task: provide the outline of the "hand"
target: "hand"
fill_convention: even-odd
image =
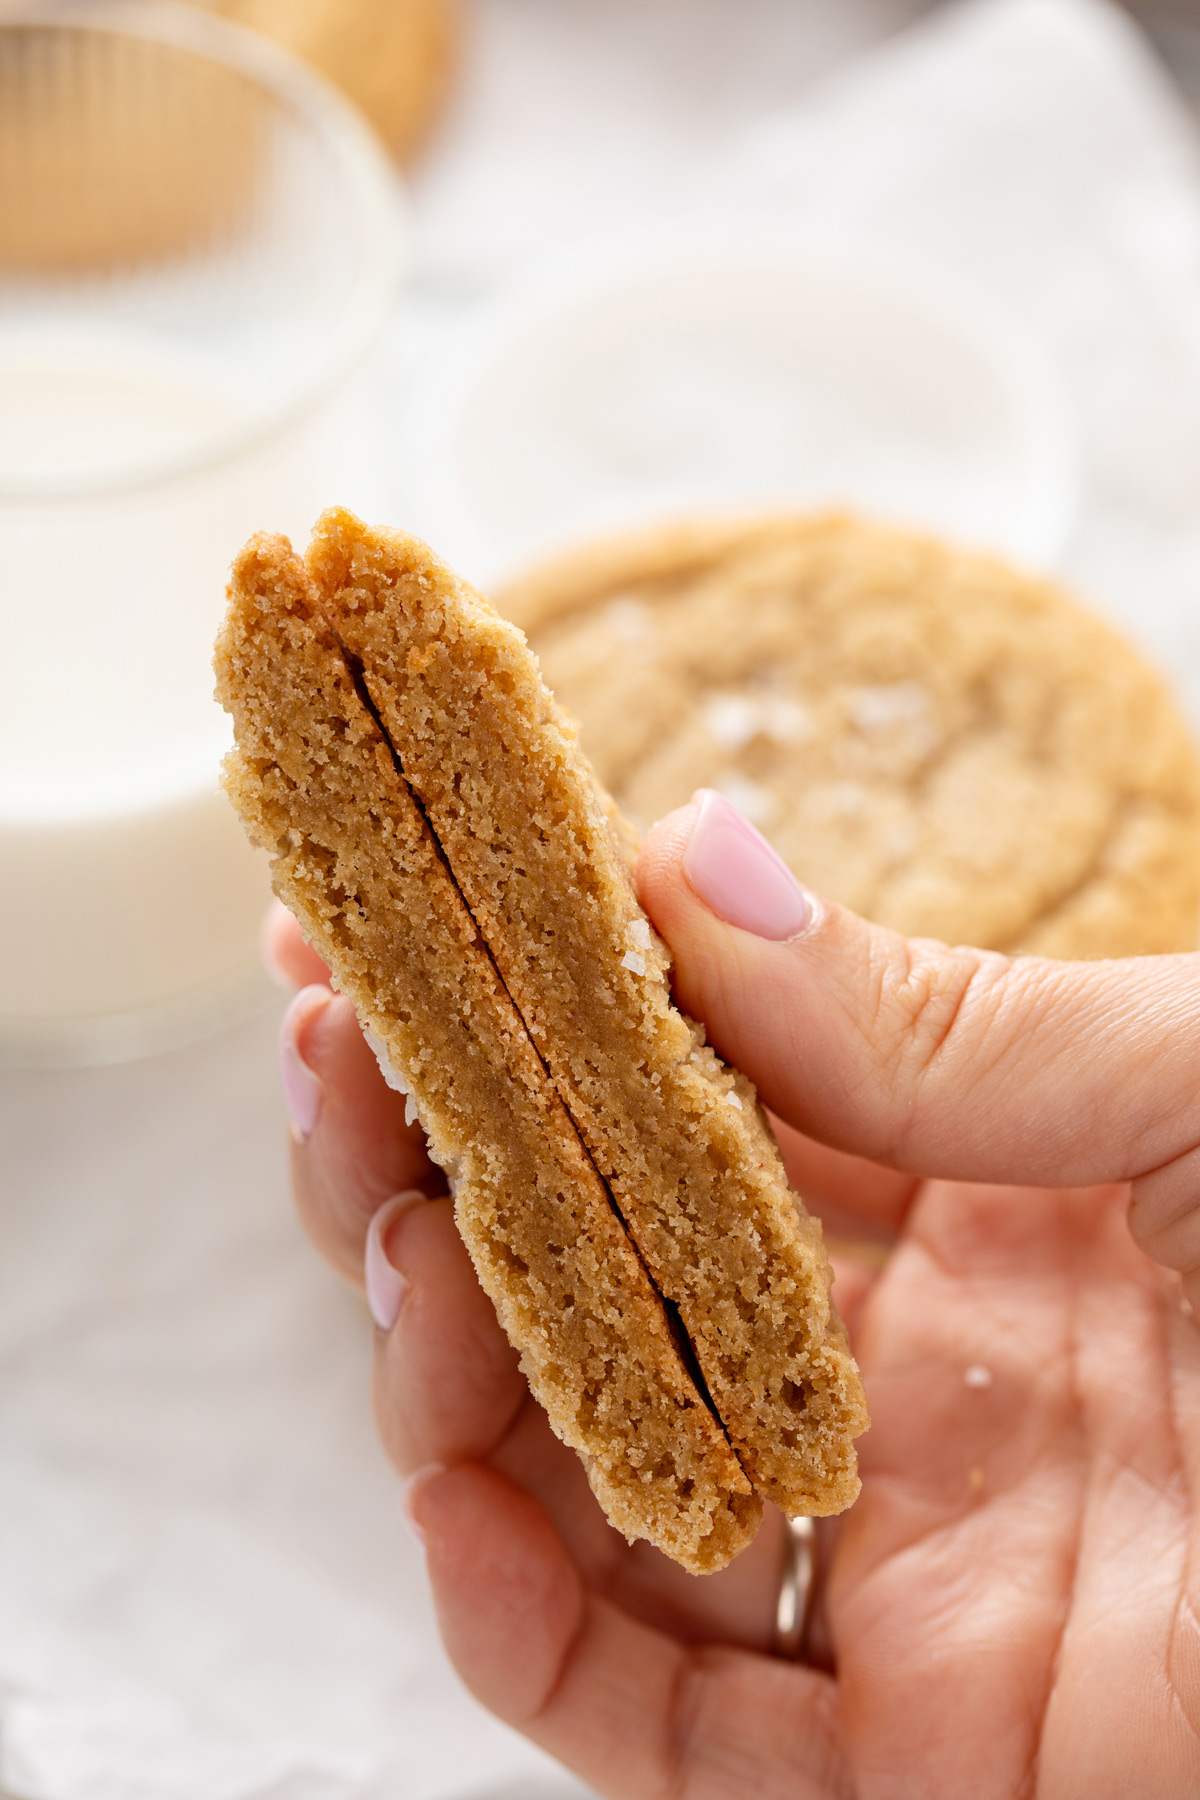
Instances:
[[[548,1434],[457,1239],[437,1175],[378,1074],[345,1001],[310,987],[296,999],[285,1032],[285,1064],[308,1135],[293,1146],[297,1198],[312,1236],[346,1274],[358,1273],[364,1240],[377,1317],[376,1398],[385,1443],[406,1475],[448,1650],[478,1698],[611,1796],[728,1800],[861,1795],[862,1800],[1178,1796],[1200,1791],[1200,1653],[1193,1488],[1200,1470],[1200,1340],[1179,1286],[1133,1244],[1123,1219],[1133,1181],[1135,1230],[1154,1254],[1193,1275],[1200,1246],[1189,1197],[1200,1126],[1190,1062],[1200,1016],[1200,974],[1192,957],[1063,966],[909,943],[804,897],[758,837],[716,802],[673,815],[649,837],[639,873],[645,905],[674,954],[676,993],[781,1115],[780,1136],[794,1182],[831,1225],[859,1240],[838,1266],[837,1295],[864,1371],[874,1426],[862,1443],[863,1497],[821,1540],[824,1571],[813,1668],[767,1657],[781,1553],[777,1518],[727,1572],[696,1582],[642,1544],[631,1549],[604,1524],[574,1458]],[[319,972],[290,923],[274,930],[275,958],[300,980]]]

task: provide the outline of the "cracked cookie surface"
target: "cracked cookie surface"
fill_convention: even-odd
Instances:
[[[755,1490],[790,1514],[839,1512],[859,1491],[853,1440],[867,1425],[859,1375],[829,1296],[831,1276],[819,1229],[793,1193],[751,1084],[723,1066],[670,999],[666,956],[636,900],[623,833],[577,744],[574,726],[550,698],[522,634],[411,536],[369,528],[336,508],[319,520],[306,559],[331,628],[356,668],[501,978],[644,1263],[686,1336],[711,1401]]]
[[[720,1567],[754,1533],[762,1496],[795,1514],[840,1511],[858,1491],[853,1439],[868,1423],[858,1373],[829,1296],[830,1272],[819,1229],[792,1192],[750,1083],[723,1065],[669,999],[666,956],[634,896],[626,840],[520,634],[411,537],[367,528],[337,510],[322,518],[304,564],[281,539],[256,539],[239,558],[218,659],[220,690],[238,737],[225,782],[253,837],[272,853],[274,881],[378,1041],[456,1186],[456,1214],[477,1269],[555,1430],[579,1451],[607,1514],[628,1535],[647,1537],[694,1571]]]
[[[1054,585],[1019,575],[997,561],[838,514],[671,526],[585,547],[508,586],[497,603],[526,630],[557,700],[580,722],[582,746],[619,805],[644,824],[684,802],[698,785],[718,787],[759,825],[797,874],[819,892],[901,932],[1011,951],[1080,958],[1194,950],[1200,913],[1200,778],[1195,750],[1165,682],[1126,640]]]
[[[237,747],[226,762],[225,785],[252,838],[271,854],[273,883],[354,1004],[393,1085],[402,1087],[455,1191],[456,1219],[481,1281],[556,1432],[581,1455],[594,1491],[613,1524],[630,1538],[645,1537],[695,1573],[721,1567],[755,1535],[762,1508],[686,1363],[663,1306],[529,1037],[321,606],[319,593],[285,539],[261,536],[239,556],[217,654],[219,695],[234,718]]]

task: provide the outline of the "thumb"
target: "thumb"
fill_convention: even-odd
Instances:
[[[795,1128],[834,1146],[919,1175],[1012,1184],[1077,1186],[1134,1179],[1134,1230],[1151,1254],[1177,1268],[1200,1265],[1200,956],[1182,955],[1079,964],[1018,957],[903,937],[806,893],[759,833],[720,794],[705,790],[654,828],[643,847],[637,874],[643,903],[674,957],[674,990],[683,1009],[703,1020],[716,1050],[755,1079],[764,1102]]]

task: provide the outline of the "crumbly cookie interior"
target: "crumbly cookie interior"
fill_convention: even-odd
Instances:
[[[339,642],[326,624],[312,579],[285,539],[260,536],[238,558],[217,656],[218,694],[234,718],[237,746],[226,763],[225,784],[253,839],[270,852],[275,889],[294,911],[383,1052],[456,1190],[456,1217],[473,1262],[556,1433],[581,1454],[594,1491],[614,1525],[630,1538],[646,1537],[694,1573],[720,1568],[755,1535],[762,1507],[673,1338],[670,1320],[549,1077]]]
[[[581,725],[581,743],[603,782],[630,815],[648,822],[684,802],[698,785],[718,787],[754,819],[791,867],[818,892],[899,931],[1005,951],[1080,958],[1194,950],[1200,921],[1200,768],[1191,738],[1165,682],[1129,642],[1053,584],[1017,573],[997,560],[848,516],[827,515],[672,525],[585,547],[535,571],[500,595],[500,608],[527,631],[550,688]]]
[[[550,699],[521,633],[409,536],[370,529],[337,510],[321,519],[307,558],[329,625],[356,667],[509,994],[654,1280],[678,1312],[718,1416],[756,1490],[792,1515],[841,1511],[859,1490],[853,1439],[867,1424],[860,1378],[829,1296],[830,1272],[819,1229],[792,1193],[751,1084],[723,1066],[669,999],[666,956],[636,901],[625,851],[568,721]]]

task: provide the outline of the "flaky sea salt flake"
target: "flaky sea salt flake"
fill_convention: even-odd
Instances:
[[[374,1054],[384,1080],[393,1091],[407,1095],[409,1091],[407,1081],[395,1070],[383,1041],[373,1029],[364,1025],[363,1032],[367,1043]]]
[[[640,976],[644,976],[646,972],[646,965],[644,956],[632,950],[626,952],[623,958],[621,966],[630,970]]]
[[[705,701],[703,712],[704,723],[710,737],[723,748],[733,750],[742,748],[753,739],[760,727],[761,708],[751,697],[738,694],[713,694]]]
[[[917,683],[910,680],[883,685],[862,687],[852,691],[849,697],[849,711],[853,724],[861,731],[872,734],[925,718],[930,708],[930,695]]]

